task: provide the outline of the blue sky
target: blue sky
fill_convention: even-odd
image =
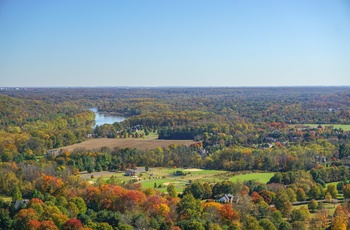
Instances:
[[[265,86],[350,85],[350,1],[346,0],[243,0],[217,1],[195,0],[159,1],[155,0],[141,1],[118,1],[62,0],[58,1],[36,0],[32,1],[4,0],[0,2],[0,86],[34,87],[39,86],[204,86]]]

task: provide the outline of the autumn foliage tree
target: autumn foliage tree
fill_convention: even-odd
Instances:
[[[44,175],[41,180],[38,181],[36,186],[43,194],[46,193],[58,195],[60,192],[63,192],[59,190],[62,189],[63,185],[62,179],[52,176],[48,175]]]
[[[44,220],[46,221],[42,221],[38,229],[39,230],[59,230],[59,229],[52,220]]]
[[[64,230],[80,230],[84,227],[83,226],[80,220],[73,218],[75,219],[70,219],[66,222],[64,224],[62,228]]]
[[[239,216],[238,212],[237,212],[233,209],[231,204],[226,204],[222,205],[219,211],[222,218],[222,221],[225,223],[229,223],[233,221],[239,222]]]
[[[152,217],[155,217],[160,216],[164,217],[169,213],[170,209],[166,203],[166,202],[165,198],[155,195],[147,198],[143,205],[144,210]]]
[[[120,202],[121,200],[120,204],[122,205],[120,208],[120,210],[124,212],[127,210],[134,210],[139,208],[144,201],[145,203],[146,198],[145,194],[143,192],[136,190],[128,190],[122,197],[121,195]]]
[[[29,230],[37,230],[39,227],[41,223],[39,222],[41,221],[35,220],[30,220],[30,221],[26,223],[26,229]]]
[[[39,218],[38,214],[36,213],[34,209],[30,208],[26,209],[21,209],[14,217],[14,224],[17,229],[25,229],[26,223],[32,220],[38,220]]]

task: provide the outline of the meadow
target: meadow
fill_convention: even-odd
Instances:
[[[275,173],[266,172],[268,173],[253,173],[241,174],[233,177],[229,179],[234,182],[238,180],[243,181],[251,180],[255,180],[265,184],[269,181],[274,174]]]
[[[0,199],[4,200],[6,202],[11,202],[12,200],[12,198],[8,196],[0,196]]]
[[[148,172],[143,172],[138,174],[137,177],[124,176],[124,172],[103,172],[85,173],[81,173],[81,177],[88,180],[92,183],[96,182],[97,178],[101,177],[105,180],[108,180],[112,175],[122,181],[126,183],[132,180],[137,180],[141,183],[143,188],[154,188],[162,192],[166,192],[167,185],[172,184],[175,186],[177,192],[181,193],[185,188],[187,183],[196,181],[197,182],[207,183],[212,184],[226,180],[234,181],[256,180],[262,183],[267,183],[273,175],[273,173],[248,173],[236,175],[237,173],[219,170],[211,170],[192,168],[188,169],[180,168],[163,168],[150,168]],[[173,174],[177,171],[181,171],[186,175],[177,175]],[[92,180],[91,175],[95,175]]]
[[[350,124],[321,124],[322,127],[331,126],[332,126],[337,129],[341,128],[342,129],[345,131],[350,131]],[[308,126],[312,128],[317,128],[319,124],[300,124],[298,125]]]

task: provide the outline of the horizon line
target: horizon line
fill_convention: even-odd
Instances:
[[[29,88],[27,89],[44,88],[96,88],[288,88],[286,87],[294,88],[301,87],[299,88],[314,87],[321,87],[319,88],[325,87],[323,88],[330,87],[350,87],[350,85],[282,85],[278,86],[269,85],[265,86],[0,86],[0,90],[9,89],[24,89]]]

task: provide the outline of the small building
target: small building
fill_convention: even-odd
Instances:
[[[272,137],[266,137],[262,140],[265,142],[272,143],[272,142],[276,142],[276,139]]]
[[[16,210],[22,207],[26,207],[28,205],[29,201],[28,199],[24,199],[20,200],[16,200],[14,204],[14,209]]]
[[[233,201],[234,196],[231,194],[225,194],[224,196],[219,199],[218,198],[218,202],[223,203],[232,203]]]
[[[135,176],[136,174],[135,170],[125,170],[125,171],[124,175],[127,176]]]
[[[46,158],[53,157],[55,157],[59,155],[60,153],[61,152],[57,149],[51,149],[53,150],[48,150],[46,153]]]

